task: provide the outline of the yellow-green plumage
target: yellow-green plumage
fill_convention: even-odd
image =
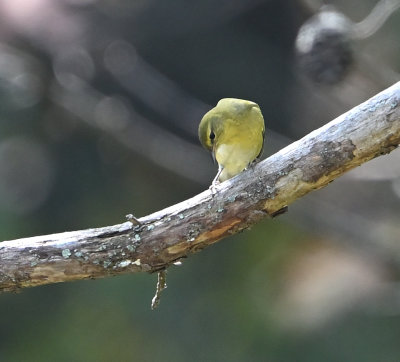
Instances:
[[[232,98],[224,98],[219,101],[216,107],[207,112],[202,119],[199,126],[199,138],[203,146],[212,153],[219,166],[219,170],[216,177],[212,183],[225,181],[241,172],[251,163],[257,158],[261,156],[263,146],[265,129],[263,116],[259,107],[256,103],[250,101]]]

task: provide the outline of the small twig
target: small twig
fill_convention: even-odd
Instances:
[[[353,38],[363,39],[368,37],[372,35],[379,30],[386,21],[390,15],[392,15],[400,6],[400,0],[380,0],[375,6],[370,13],[365,19],[358,23],[354,24],[353,29]]]
[[[141,222],[132,214],[127,214],[126,217],[127,221],[131,222],[133,225],[134,226],[140,226],[141,224]]]
[[[157,308],[160,302],[161,296],[162,291],[167,288],[166,280],[166,276],[167,272],[165,269],[159,272],[158,273],[158,278],[156,290],[156,293],[152,300],[151,305],[151,309],[153,310]]]

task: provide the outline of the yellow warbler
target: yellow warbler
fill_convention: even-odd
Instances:
[[[213,157],[217,162],[219,167],[218,172],[213,181],[212,185],[226,180],[236,175],[244,170],[250,164],[261,156],[263,147],[265,129],[263,116],[259,107],[256,103],[246,100],[231,98],[224,98],[219,101],[216,107],[215,107],[205,114],[200,123],[198,132],[200,141],[205,148],[211,152]]]

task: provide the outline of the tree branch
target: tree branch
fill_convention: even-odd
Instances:
[[[129,222],[107,227],[26,238],[0,243],[0,291],[10,291],[24,287],[89,278],[97,278],[124,273],[157,271],[165,269],[174,262],[206,247],[225,237],[245,229],[267,216],[274,216],[286,210],[286,206],[308,193],[323,187],[347,171],[373,158],[388,153],[400,144],[400,82],[287,147],[234,178],[219,185],[215,196],[208,190],[188,200],[139,219],[141,225],[136,226]]]

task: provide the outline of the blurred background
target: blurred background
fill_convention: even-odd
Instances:
[[[399,1],[356,0],[352,1],[204,0],[200,2],[141,0],[32,0],[16,1],[0,0],[0,241],[122,223],[127,212],[140,217],[186,199],[206,189],[216,173],[216,167],[197,139],[197,126],[203,114],[225,96],[256,100],[265,116],[267,130],[264,158],[400,80]],[[231,237],[185,260],[181,267],[169,268],[167,288],[157,311],[150,311],[150,302],[155,290],[156,275],[135,275],[38,287],[0,296],[0,360],[11,361],[400,361],[400,154],[398,150],[350,172],[327,187],[296,202],[285,215],[261,223],[249,231]]]

